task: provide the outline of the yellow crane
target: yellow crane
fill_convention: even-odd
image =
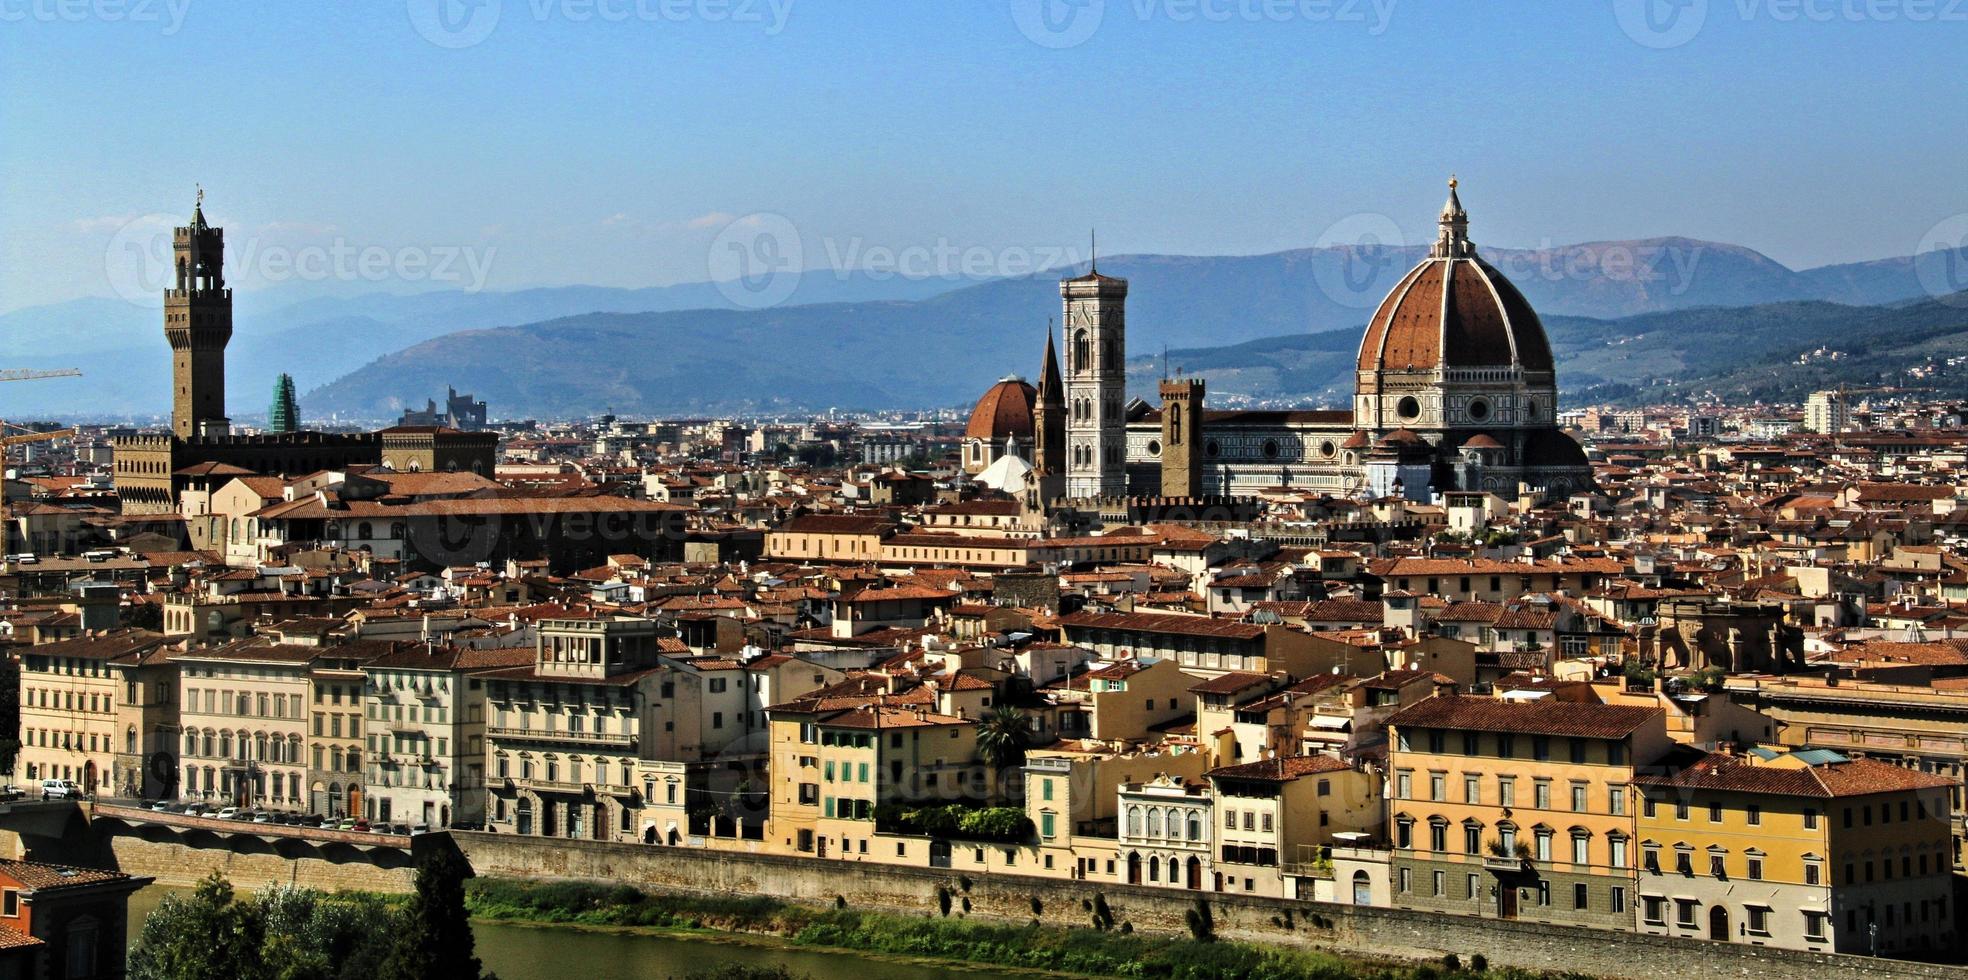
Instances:
[[[30,430],[0,420],[0,470],[4,470],[6,451],[13,446],[73,437],[77,433],[74,428],[43,432]],[[43,370],[25,369],[0,369],[0,382],[23,381],[65,377],[81,377],[83,372],[73,368]],[[4,489],[0,487],[0,546],[10,545],[12,540],[11,516]],[[5,433],[7,428],[21,429],[23,434],[10,436]]]

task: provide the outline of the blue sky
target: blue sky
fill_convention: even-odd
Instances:
[[[1255,253],[1314,244],[1331,230],[1385,217],[1410,239],[1428,237],[1447,173],[1459,173],[1477,242],[1516,246],[1674,234],[1745,244],[1795,267],[1908,253],[1967,205],[1968,100],[1961,99],[1959,54],[1968,48],[1968,2],[1956,0],[1650,0],[1641,3],[1432,0],[906,0],[366,0],[342,5],[191,0],[0,0],[0,310],[114,291],[116,236],[146,215],[188,212],[194,181],[207,187],[210,216],[265,255],[285,249],[477,250],[488,288],[574,283],[633,286],[704,280],[718,232],[735,217],[770,212],[798,229],[806,265],[849,263],[869,250],[972,249],[994,258],[1077,250],[1097,225],[1103,252]],[[422,287],[392,259],[376,288]]]

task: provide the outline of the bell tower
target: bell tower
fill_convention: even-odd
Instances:
[[[1066,496],[1073,498],[1120,496],[1126,492],[1125,461],[1125,299],[1128,288],[1127,280],[1101,275],[1091,263],[1088,274],[1061,281],[1066,350]]]
[[[1158,387],[1162,405],[1160,496],[1189,498],[1203,495],[1202,478],[1203,453],[1200,449],[1204,408],[1205,384],[1201,378],[1164,378]]]
[[[191,224],[173,229],[175,283],[164,295],[165,336],[173,352],[173,434],[180,439],[226,434],[230,429],[225,410],[225,349],[232,333],[232,295],[223,278],[223,230],[208,225],[202,211],[203,188],[199,189]]]

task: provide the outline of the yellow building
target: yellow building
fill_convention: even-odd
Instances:
[[[177,712],[173,667],[162,634],[129,630],[32,646],[19,654],[19,748],[13,779],[34,793],[43,779],[69,779],[85,792],[129,797],[170,795],[176,782]]]
[[[1214,805],[1215,866],[1206,887],[1216,891],[1232,891],[1286,897],[1285,867],[1309,860],[1315,849],[1332,843],[1336,833],[1379,834],[1384,814],[1378,778],[1330,756],[1289,756],[1219,768],[1207,773]]]
[[[1799,949],[1890,956],[1952,948],[1955,935],[1948,779],[1868,759],[1853,759],[1824,749],[1787,752],[1758,749],[1736,756],[1689,749],[1663,761],[1660,772],[1638,776],[1638,928],[1642,932]]]
[[[1659,708],[1559,701],[1552,698],[1495,698],[1445,695],[1418,702],[1391,716],[1389,812],[1392,829],[1392,900],[1395,907],[1630,930],[1633,917],[1633,827],[1629,795],[1637,768],[1665,755],[1671,746]]]
[[[975,721],[957,716],[939,714],[923,706],[889,704],[883,697],[860,697],[858,705],[838,706],[847,699],[821,696],[771,707],[771,815],[766,838],[775,849],[824,857],[908,858],[906,854],[889,855],[870,850],[876,831],[876,808],[887,804],[914,805],[990,800],[997,781],[977,756]]]

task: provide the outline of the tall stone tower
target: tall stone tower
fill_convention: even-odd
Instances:
[[[1160,382],[1159,391],[1162,404],[1161,453],[1161,495],[1165,497],[1193,497],[1203,495],[1202,474],[1203,453],[1201,449],[1205,386],[1201,378],[1165,378]]]
[[[173,353],[173,434],[181,439],[225,434],[230,430],[225,408],[224,352],[232,332],[232,295],[223,278],[223,230],[209,226],[202,212],[202,188],[190,225],[174,229],[175,285],[165,292],[165,334]]]
[[[1064,495],[1067,469],[1067,457],[1065,385],[1061,374],[1051,326],[1047,324],[1048,337],[1036,395],[1035,424],[1034,479],[1040,505]]]
[[[1125,301],[1128,285],[1126,280],[1100,275],[1092,265],[1087,274],[1060,282],[1064,309],[1064,335],[1067,343],[1066,386],[1067,497],[1121,496],[1125,491]]]
[[[268,431],[276,433],[288,433],[297,431],[299,427],[299,413],[293,380],[289,374],[281,373],[276,380],[270,405]]]

